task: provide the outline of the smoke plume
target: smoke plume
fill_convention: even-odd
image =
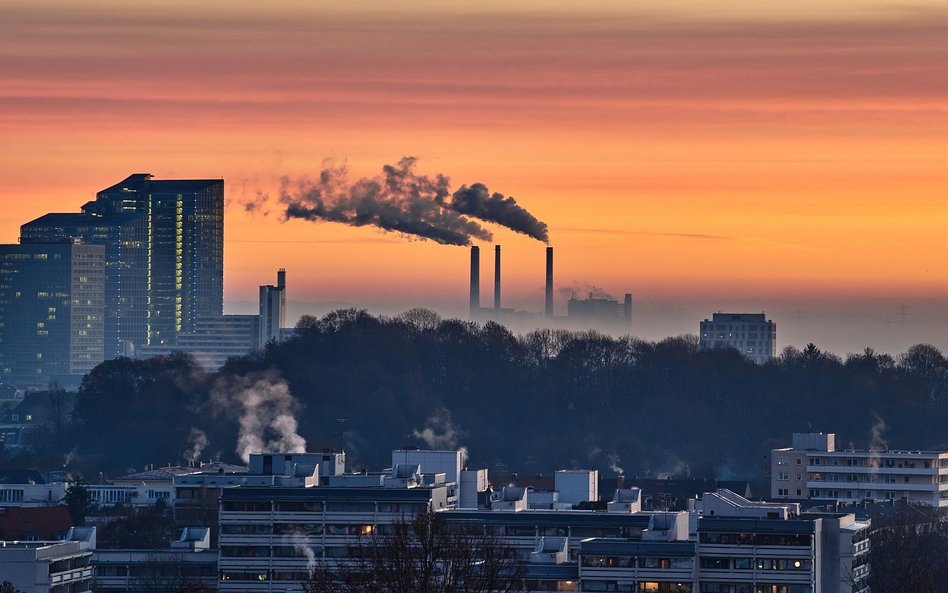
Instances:
[[[607,456],[607,460],[609,465],[609,469],[618,476],[624,475],[624,470],[619,464],[621,460],[617,453],[613,452]]]
[[[274,373],[268,373],[250,375],[218,384],[211,396],[216,408],[236,418],[239,423],[239,433],[236,452],[246,463],[251,454],[265,451],[283,453],[305,453],[306,440],[297,433],[298,425],[295,414],[299,406],[285,381]]]
[[[453,194],[450,207],[459,213],[490,222],[496,223],[545,243],[549,242],[547,225],[539,220],[518,204],[513,197],[506,197],[498,193],[491,194],[486,186],[480,183],[475,183],[469,187],[463,186]]]
[[[473,240],[492,241],[493,235],[476,220],[499,224],[544,242],[548,242],[547,226],[517,204],[514,199],[497,194],[490,194],[485,186],[479,183],[462,187],[451,196],[449,179],[440,173],[434,176],[421,175],[413,171],[418,160],[414,157],[404,157],[394,165],[385,165],[380,175],[351,182],[348,177],[348,169],[343,165],[326,164],[317,179],[282,179],[280,197],[286,219],[297,218],[313,221],[322,220],[356,226],[371,226],[408,237],[450,245],[470,245]],[[256,202],[254,208],[262,208]]]

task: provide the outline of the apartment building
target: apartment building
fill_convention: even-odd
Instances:
[[[232,487],[220,491],[220,527],[219,592],[296,592],[313,567],[345,562],[352,549],[405,517],[429,511],[442,513],[449,525],[490,533],[515,551],[524,569],[524,586],[531,591],[604,591],[698,593],[858,593],[867,574],[868,525],[843,514],[801,514],[797,503],[756,503],[726,490],[705,494],[692,511],[641,511],[641,493],[636,489],[618,489],[604,510],[577,510],[577,505],[564,502],[559,492],[539,492],[526,487],[508,486],[492,492],[484,470],[464,470],[456,453],[395,450],[392,468],[382,473],[346,474],[338,463],[319,465],[320,477],[308,484]],[[589,483],[598,481],[595,472],[567,472],[559,479],[568,499],[581,492],[599,496]],[[251,458],[251,473],[270,471],[289,473],[282,455],[260,455]],[[296,454],[297,462],[313,464],[320,454]],[[448,475],[458,476],[457,482],[446,479]]]
[[[938,507],[948,506],[948,452],[909,450],[867,449],[836,449],[836,435],[832,433],[794,433],[791,447],[774,449],[771,453],[771,497],[775,499],[792,500],[815,499],[847,502],[896,500],[903,498],[914,503]]]

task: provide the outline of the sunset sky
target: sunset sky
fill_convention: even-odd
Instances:
[[[287,0],[266,2],[0,0],[0,242],[16,242],[19,224],[51,211],[75,211],[97,191],[137,171],[163,177],[223,177],[227,187],[225,285],[228,313],[251,309],[258,284],[272,282],[277,266],[288,268],[294,312],[323,312],[334,304],[358,304],[385,311],[421,304],[459,315],[467,305],[467,250],[334,224],[282,220],[278,203],[271,201],[269,216],[245,213],[242,202],[262,192],[275,197],[280,179],[315,175],[327,158],[346,163],[354,176],[370,175],[408,155],[419,157],[418,172],[450,176],[453,187],[478,182],[511,196],[549,225],[560,287],[598,286],[617,296],[630,291],[637,301],[635,333],[649,338],[696,331],[699,320],[720,309],[766,310],[778,323],[778,346],[814,342],[845,354],[869,345],[895,352],[922,340],[948,349],[948,30],[948,10],[943,1],[878,3],[861,1],[534,1],[424,2]],[[505,305],[542,310],[543,244],[492,226],[504,253]],[[485,245],[482,293],[488,294],[492,267]]]

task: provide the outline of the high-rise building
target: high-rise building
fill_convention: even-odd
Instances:
[[[277,274],[277,285],[260,285],[259,290],[259,321],[260,325],[259,338],[259,347],[264,347],[269,341],[280,341],[282,329],[285,325],[286,293],[286,271],[282,267]]]
[[[156,180],[149,174],[134,174],[123,181],[98,193],[96,200],[86,203],[80,213],[46,215],[21,226],[21,243],[61,241],[77,237],[86,243],[105,246],[106,288],[105,353],[107,358],[132,354],[135,347],[175,345],[179,334],[193,332],[198,317],[217,317],[223,314],[223,180]]]
[[[22,225],[20,231],[20,243],[62,242],[77,238],[88,244],[104,245],[105,251],[105,359],[131,354],[134,346],[147,345],[148,316],[148,218],[139,213],[122,213],[103,216],[80,213],[51,213]]]
[[[56,243],[29,243],[0,246],[0,377],[5,382],[22,387],[43,387],[51,381],[72,384],[104,359],[104,307],[105,277],[104,246],[69,241]]]
[[[776,351],[776,326],[774,322],[766,319],[765,313],[748,314],[744,313],[714,313],[711,320],[706,319],[700,323],[699,340],[701,348],[736,348],[748,358],[759,364],[763,364],[774,358]]]
[[[151,174],[133,174],[121,182],[99,192],[95,201],[82,206],[85,213],[106,217],[117,214],[142,214],[146,216],[147,232],[147,326],[146,341],[148,345],[174,344],[178,334],[192,332],[197,318],[223,315],[223,228],[224,184],[222,179],[188,180],[155,180]]]

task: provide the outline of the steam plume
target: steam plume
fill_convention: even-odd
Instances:
[[[288,453],[305,453],[306,440],[297,433],[298,425],[295,415],[298,405],[285,381],[272,372],[247,376],[216,386],[211,398],[217,407],[237,417],[240,426],[236,452],[245,462],[249,461],[250,454],[265,451]]]
[[[493,235],[475,219],[498,224],[545,242],[548,238],[547,226],[535,218],[512,198],[490,193],[484,185],[478,183],[462,187],[451,196],[448,178],[441,174],[430,176],[417,174],[414,170],[417,161],[416,157],[404,157],[394,165],[384,165],[381,175],[350,182],[346,166],[326,164],[317,179],[281,180],[280,202],[285,205],[285,217],[336,222],[356,226],[371,226],[408,237],[451,245],[469,245],[473,240],[492,241]],[[260,209],[256,202],[252,208]]]
[[[200,460],[203,453],[209,442],[207,435],[204,431],[192,426],[188,439],[189,447],[184,453],[184,458],[190,462],[195,462]]]
[[[303,554],[307,559],[307,570],[310,577],[312,577],[316,568],[316,557],[315,552],[309,544],[306,536],[300,532],[297,531],[290,534],[290,540],[292,543],[296,552]]]
[[[433,449],[454,449],[458,446],[459,438],[463,435],[463,431],[459,430],[453,423],[450,411],[443,407],[435,410],[433,414],[427,419],[425,428],[421,430],[414,429],[413,436],[425,442],[427,446]]]

